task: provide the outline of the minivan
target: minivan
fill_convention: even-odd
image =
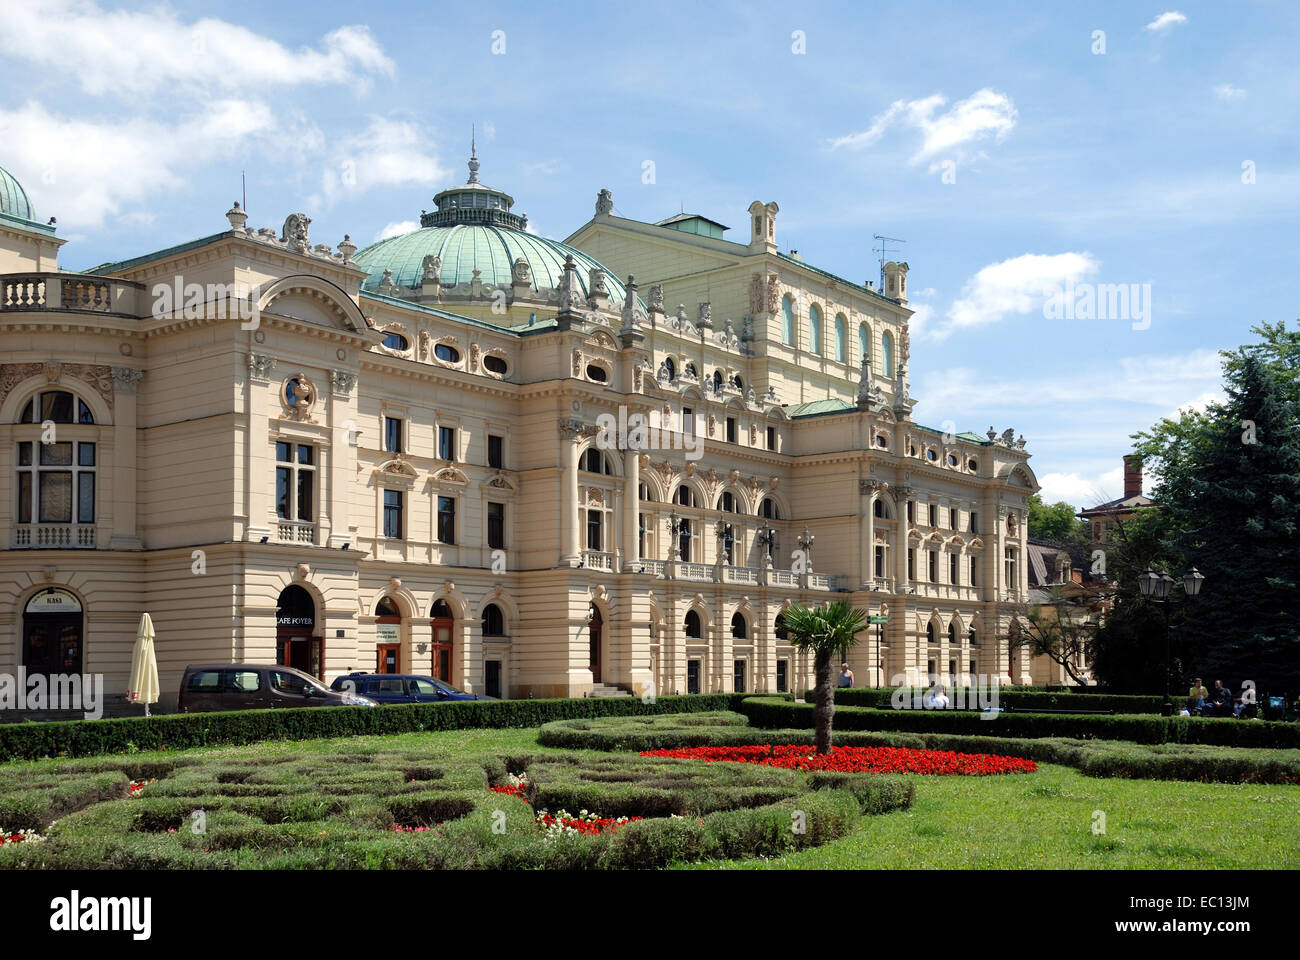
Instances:
[[[313,677],[294,668],[282,665],[223,664],[187,666],[182,679],[177,708],[180,713],[237,710],[311,707],[322,706],[376,706],[375,701],[352,693],[331,691]]]

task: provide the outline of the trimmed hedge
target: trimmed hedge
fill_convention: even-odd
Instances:
[[[943,710],[886,710],[841,705],[836,711],[832,726],[837,730],[892,730],[913,732],[958,734],[991,737],[1057,738],[1131,741],[1144,744],[1185,743],[1240,747],[1300,748],[1300,725],[1280,722],[1150,716],[1076,716],[1053,714],[996,714],[991,720],[978,713]],[[735,708],[759,728],[812,728],[814,705],[795,703],[772,698],[750,697]]]
[[[649,703],[637,697],[482,701],[361,707],[328,707],[179,714],[150,717],[0,725],[0,762],[61,756],[74,757],[145,750],[166,750],[221,745],[244,745],[270,740],[296,740],[480,728],[528,728],[563,719],[704,712],[732,709],[747,694],[712,694],[660,697]]]
[[[1141,696],[1099,695],[1087,693],[1053,692],[1004,687],[998,691],[998,705],[1012,710],[1030,712],[1037,708],[1054,710],[1111,711],[1117,714],[1159,714],[1163,696]],[[893,689],[877,688],[837,688],[834,692],[836,705],[892,709]],[[964,702],[969,710],[977,710],[979,705],[972,690],[954,690],[949,693],[950,702]],[[804,697],[810,702],[814,699],[814,691],[809,690]],[[915,688],[917,696],[921,695],[926,688]],[[1182,705],[1175,699],[1175,706]]]

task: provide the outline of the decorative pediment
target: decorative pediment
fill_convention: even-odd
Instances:
[[[970,541],[968,545],[968,549],[973,550],[982,550],[984,547],[983,539],[977,536]]]
[[[597,330],[589,337],[584,342],[586,346],[612,351],[617,351],[618,347],[613,337],[608,333],[603,330]]]
[[[410,463],[399,456],[382,463],[372,471],[372,476],[378,484],[386,486],[398,486],[410,489],[418,477],[418,470]]]
[[[447,484],[464,485],[468,484],[468,477],[460,470],[453,466],[447,466],[433,473],[432,480],[438,484]]]
[[[507,491],[513,493],[517,492],[516,486],[503,474],[499,473],[491,477],[484,483],[484,487],[490,489]]]
[[[914,528],[908,531],[908,539],[911,540],[915,539],[919,542],[924,538],[920,530]]]

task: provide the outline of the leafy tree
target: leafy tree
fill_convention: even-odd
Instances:
[[[816,753],[823,754],[831,753],[832,720],[834,711],[832,676],[832,656],[859,643],[857,633],[867,628],[868,614],[845,601],[835,601],[814,609],[796,603],[783,613],[783,623],[791,644],[797,648],[810,650],[814,653]]]
[[[1076,511],[1073,505],[1063,501],[1048,505],[1044,503],[1040,495],[1034,494],[1029,498],[1027,522],[1029,538],[1037,540],[1043,540],[1066,544],[1085,545],[1088,539],[1087,524],[1076,517]]]
[[[1134,438],[1160,478],[1154,494],[1169,525],[1164,541],[1169,551],[1200,570],[1207,578],[1198,602],[1180,604],[1181,621],[1177,635],[1183,654],[1204,677],[1254,681],[1261,691],[1293,689],[1300,684],[1300,630],[1293,613],[1300,608],[1300,408],[1300,336],[1280,326],[1257,328],[1264,342],[1243,347],[1224,357],[1226,403],[1211,405],[1204,413],[1183,413],[1177,421],[1165,420]]]
[[[1087,679],[1076,672],[1076,665],[1084,660],[1098,625],[1087,614],[1087,608],[1099,597],[1096,588],[1081,588],[1058,585],[1048,589],[1048,603],[1030,605],[1025,617],[1025,626],[1013,630],[1007,637],[1009,650],[1014,651],[1027,646],[1032,654],[1045,656],[1062,666],[1076,684],[1086,685]],[[1081,611],[1085,614],[1082,619],[1078,615]]]

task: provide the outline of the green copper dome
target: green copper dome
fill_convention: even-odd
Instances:
[[[405,234],[380,240],[354,255],[356,263],[369,274],[361,288],[366,291],[378,291],[388,270],[395,286],[418,291],[422,283],[426,256],[439,258],[438,271],[444,296],[454,299],[471,288],[477,269],[482,285],[511,290],[515,261],[526,260],[531,295],[544,299],[561,284],[566,256],[573,256],[582,293],[589,294],[591,270],[603,271],[611,305],[620,305],[626,297],[625,284],[588,255],[561,242],[526,232],[526,217],[510,212],[515,200],[508,194],[481,184],[478,179],[479,161],[473,151],[469,161],[470,177],[466,184],[441,191],[434,199],[438,209],[421,214],[421,228]]]
[[[0,167],[0,213],[28,220],[35,220],[35,214],[27,194],[19,182],[4,169]]]

